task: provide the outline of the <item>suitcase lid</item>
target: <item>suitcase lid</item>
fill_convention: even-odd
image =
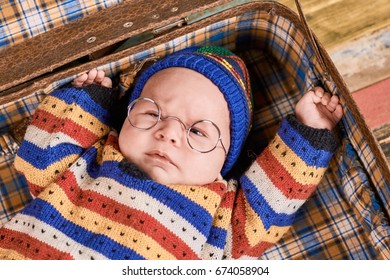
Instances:
[[[0,51],[0,97],[22,89],[34,83],[41,83],[46,74],[52,75],[58,72],[73,68],[75,70],[66,74],[74,74],[80,72],[79,66],[82,61],[96,60],[103,57],[112,52],[118,53],[133,46],[138,46],[147,41],[158,37],[177,28],[190,25],[212,15],[230,8],[251,1],[245,0],[232,1],[222,0],[177,0],[161,2],[157,0],[145,1],[130,0],[122,3],[43,33]],[[92,63],[87,69],[95,67],[100,63]]]
[[[302,13],[300,18],[291,10],[282,4],[272,1],[232,0],[172,0],[162,3],[158,0],[144,1],[130,0],[56,28],[7,48],[0,50],[0,104],[20,98],[54,81],[80,73],[104,64],[154,46],[222,20],[247,12],[259,9],[280,15],[287,19],[305,33],[310,32],[307,36],[312,45],[317,46],[316,39],[312,34]],[[316,54],[326,77],[327,70],[320,51],[316,50]],[[295,0],[298,10],[300,11],[299,1]]]

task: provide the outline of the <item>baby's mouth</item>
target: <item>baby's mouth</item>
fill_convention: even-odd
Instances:
[[[152,157],[152,158],[164,163],[170,164],[176,166],[172,161],[169,156],[165,153],[160,151],[153,151],[146,153],[147,156]]]

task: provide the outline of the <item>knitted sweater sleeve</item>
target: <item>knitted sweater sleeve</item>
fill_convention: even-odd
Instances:
[[[35,196],[58,176],[82,154],[85,149],[91,146],[109,132],[109,109],[113,102],[112,90],[98,85],[91,85],[81,88],[66,87],[55,91],[44,99],[35,111],[22,143],[15,159],[15,166],[18,171],[24,174],[27,180],[31,193]]]
[[[302,124],[293,115],[289,116],[283,120],[274,139],[258,157],[240,179],[232,219],[232,246],[230,254],[234,259],[242,256],[253,257],[258,257],[268,248],[280,239],[293,223],[294,216],[299,208],[315,190],[326,170],[333,153],[338,145],[334,136],[328,129],[315,129]]]

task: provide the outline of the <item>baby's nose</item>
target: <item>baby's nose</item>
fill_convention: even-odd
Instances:
[[[156,135],[157,139],[162,140],[169,141],[173,144],[179,145],[178,144],[182,142],[181,141],[183,137],[185,132],[180,122],[176,121],[176,120],[171,118],[167,118],[158,124],[159,128],[156,133]]]

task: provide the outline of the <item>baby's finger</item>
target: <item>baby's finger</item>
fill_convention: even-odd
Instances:
[[[83,86],[84,82],[87,80],[88,76],[88,74],[86,73],[83,74],[77,77],[73,80],[72,85],[76,86],[74,87],[79,87]]]
[[[314,90],[312,90],[307,93],[307,95],[308,93],[311,97],[314,104],[317,104],[321,102],[321,97],[320,97],[317,95],[316,95]]]
[[[324,89],[320,87],[315,87],[314,91],[316,96],[320,97],[321,98],[323,97],[324,93]]]
[[[102,83],[102,82],[105,77],[105,72],[101,70],[98,70],[95,78],[95,82],[98,83]]]
[[[94,82],[97,75],[97,70],[95,69],[93,69],[88,72],[88,77],[86,81],[83,83],[86,84],[88,85],[93,83]]]
[[[338,96],[334,95],[333,95],[330,100],[330,101],[327,106],[328,110],[332,112],[336,110],[336,106],[339,104],[339,100]]]
[[[106,77],[105,76],[101,83],[101,85],[108,88],[112,88],[112,80],[110,78]]]
[[[343,113],[342,106],[339,104],[338,104],[335,109],[333,113],[334,117],[337,121],[341,119],[343,115]]]
[[[325,93],[322,97],[321,99],[321,103],[325,106],[327,106],[330,100],[330,98],[329,94]]]

